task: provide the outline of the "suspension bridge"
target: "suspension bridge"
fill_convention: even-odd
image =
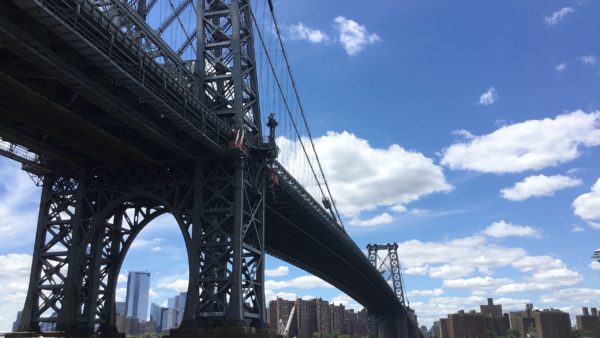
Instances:
[[[371,336],[408,337],[412,325],[406,304],[346,232],[319,161],[271,0],[4,0],[0,4],[0,154],[17,161],[42,188],[30,282],[18,332],[8,336],[119,337],[115,323],[115,293],[118,274],[126,254],[137,234],[152,220],[167,212],[173,215],[185,241],[189,266],[189,284],[183,324],[171,333],[171,337],[267,336],[264,285],[264,260],[267,253],[316,275],[347,294],[369,310]]]

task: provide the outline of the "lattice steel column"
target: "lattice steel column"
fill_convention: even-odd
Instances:
[[[389,244],[390,243],[384,245],[370,244],[367,247],[369,260],[390,284],[403,307],[402,311],[400,311],[395,319],[395,326],[400,337],[408,337],[408,329],[407,304],[404,292],[404,288],[402,280],[401,269],[397,251],[398,247],[397,243]],[[384,257],[379,256],[379,251],[384,251]]]
[[[41,327],[54,329],[59,320],[58,316],[64,306],[65,286],[70,259],[69,252],[71,252],[74,230],[80,227],[80,220],[77,216],[77,197],[80,187],[78,181],[70,176],[46,176],[42,191],[29,287],[18,332],[31,332],[40,331]]]
[[[205,104],[222,117],[231,120],[238,130],[250,133],[254,136],[261,134],[261,127],[255,57],[249,0],[235,0],[223,1],[199,0],[197,7],[198,16],[197,37],[197,49],[199,65],[197,75],[204,88],[202,98]]]

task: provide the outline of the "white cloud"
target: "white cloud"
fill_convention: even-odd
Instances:
[[[539,255],[537,256],[526,256],[512,263],[514,267],[524,272],[528,272],[536,270],[545,269],[555,269],[564,267],[564,263],[559,259],[554,258],[550,256],[544,255]]]
[[[555,69],[556,69],[557,72],[561,72],[566,69],[567,65],[564,61],[563,63],[558,64]]]
[[[586,230],[583,227],[577,224],[573,224],[571,231],[572,232],[583,232]]]
[[[492,224],[485,229],[483,233],[487,236],[497,238],[501,238],[514,236],[519,237],[529,237],[540,238],[541,236],[540,232],[538,229],[528,226],[524,226],[508,223],[502,220]]]
[[[300,22],[300,23],[287,27],[289,37],[292,39],[301,40],[306,40],[312,43],[316,44],[325,42],[330,40],[329,36],[325,32],[315,29],[309,27]]]
[[[512,282],[512,280],[504,278],[497,279],[487,276],[483,277],[477,277],[462,279],[456,279],[444,280],[443,283],[444,287],[455,288],[482,289],[496,287],[503,284]]]
[[[443,294],[444,292],[442,288],[435,288],[437,289],[425,290],[411,290],[407,292],[408,297],[409,296],[421,296],[426,297],[439,296]]]
[[[429,269],[429,267],[427,266],[412,266],[414,267],[409,267],[403,270],[404,273],[410,275],[425,275],[428,273]]]
[[[527,292],[554,289],[566,286],[572,286],[580,283],[583,281],[583,277],[577,272],[568,268],[561,260],[553,260],[552,264],[545,266],[537,266],[530,276],[526,276],[523,281],[519,282],[505,284],[499,287],[496,291],[498,293],[504,293]],[[547,260],[548,256],[537,256],[540,261]]]
[[[267,302],[279,298],[292,301],[296,300],[296,298],[298,298],[296,294],[288,292],[283,292],[275,293],[271,290],[269,289],[265,289],[265,298]]]
[[[126,300],[126,292],[127,288],[125,287],[119,287],[116,289],[115,300],[118,302],[122,302]]]
[[[0,239],[0,247],[5,249],[12,248],[18,245],[25,245],[33,242],[33,237],[29,234],[34,233],[36,225],[39,203],[40,188],[37,187],[29,176],[20,167],[18,163],[2,158],[0,161],[0,232],[2,235]]]
[[[358,218],[352,218],[350,222],[351,225],[366,226],[372,226],[391,223],[394,219],[391,215],[386,212],[381,214],[380,214],[368,219],[363,220]]]
[[[127,283],[128,279],[128,276],[122,273],[121,272],[118,276],[118,278],[117,282],[120,283]]]
[[[163,280],[158,282],[157,285],[158,288],[169,289],[173,290],[177,292],[183,292],[187,291],[188,287],[188,280],[186,279],[175,279],[173,280]]]
[[[352,56],[357,54],[365,48],[366,46],[374,44],[382,40],[376,33],[369,33],[364,25],[360,25],[356,21],[339,16],[334,19],[334,25],[339,35],[339,40],[348,55]]]
[[[292,287],[305,289],[320,288],[334,288],[330,284],[313,275],[306,275],[304,276],[297,277],[287,281],[277,281],[267,280],[265,283],[265,288],[272,290],[287,288]]]
[[[495,268],[507,266],[528,255],[525,249],[502,246],[489,242],[485,236],[474,236],[449,240],[424,242],[417,240],[411,240],[399,243],[398,254],[401,263],[406,272],[414,274],[422,274],[426,272],[432,277],[447,279],[452,279],[467,276],[476,270],[487,275]]]
[[[556,291],[551,294],[540,297],[541,301],[546,303],[569,302],[581,304],[582,303],[587,304],[585,303],[596,302],[600,297],[600,289],[582,288],[567,288]]]
[[[502,189],[501,194],[503,198],[514,201],[522,201],[531,197],[546,196],[553,196],[556,191],[563,189],[577,186],[582,183],[580,179],[559,175],[550,176],[540,175],[526,177],[523,181],[515,183],[514,187]]]
[[[590,193],[585,193],[577,197],[572,204],[574,209],[574,213],[581,218],[586,221],[594,228],[600,229],[600,177],[592,187]]]
[[[0,256],[0,328],[5,331],[12,326],[12,322],[16,319],[16,312],[22,309],[24,303],[29,282],[29,277],[30,273],[32,256],[27,254],[9,253]]]
[[[588,113],[579,110],[558,116],[553,119],[531,120],[502,127],[487,135],[478,136],[463,143],[455,143],[442,151],[442,164],[454,169],[464,169],[490,173],[513,173],[528,170],[539,170],[575,159],[580,156],[579,147],[591,147],[600,145],[600,111]]]
[[[490,105],[494,103],[499,100],[499,97],[495,88],[491,87],[488,90],[482,94],[481,95],[479,99],[479,104],[482,105]]]
[[[276,277],[285,276],[289,273],[289,269],[288,266],[280,266],[274,269],[265,269],[265,276],[272,277]]]
[[[325,173],[337,205],[342,214],[360,220],[360,213],[364,211],[373,211],[380,207],[392,207],[409,203],[436,192],[446,192],[453,189],[446,181],[442,168],[434,164],[433,160],[416,151],[407,150],[396,144],[386,148],[373,148],[367,140],[361,139],[349,132],[328,132],[327,134],[314,140]],[[276,141],[281,149],[280,161],[319,201],[321,196],[312,184],[302,181],[304,164],[304,154],[295,142],[281,137]],[[363,222],[364,225],[372,224],[376,221],[389,221],[391,216],[381,216],[377,219]]]
[[[600,272],[600,262],[596,261],[594,261],[590,263],[589,266],[592,270],[599,270]]]
[[[443,265],[429,268],[429,276],[435,278],[440,278],[444,279],[449,278],[455,278],[468,275],[472,273],[476,269],[472,266],[461,265],[453,264],[445,264]]]
[[[586,55],[579,57],[579,59],[583,64],[590,65],[595,65],[597,61],[597,59],[595,56],[591,55]]]
[[[330,303],[337,306],[339,305],[343,305],[347,309],[353,309],[356,311],[358,311],[364,307],[358,303],[352,299],[352,298],[345,294],[339,294],[339,295],[333,298],[332,298]]]
[[[574,12],[575,10],[571,7],[564,7],[554,12],[551,16],[547,16],[544,18],[547,25],[549,26],[553,26],[560,22],[569,14]]]
[[[152,299],[157,299],[159,296],[159,294],[155,291],[153,289],[149,289],[149,298]],[[186,289],[187,291],[187,287],[186,285]]]

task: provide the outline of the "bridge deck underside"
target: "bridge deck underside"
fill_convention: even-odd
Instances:
[[[0,137],[16,144],[22,145],[62,166],[77,168],[188,158],[221,151],[218,144],[194,135],[202,129],[187,132],[175,118],[165,118],[164,111],[178,109],[161,104],[161,111],[143,98],[145,90],[115,79],[115,70],[83,54],[74,45],[85,45],[84,41],[66,42],[65,37],[51,32],[10,2],[3,0],[0,4],[0,122]],[[323,279],[344,292],[371,310],[385,312],[398,310],[400,305],[394,293],[380,274],[369,262],[365,255],[345,232],[335,224],[320,205],[306,194],[295,180],[275,163],[268,179],[266,218],[266,248],[269,253],[293,264]],[[219,130],[219,125],[210,130]]]

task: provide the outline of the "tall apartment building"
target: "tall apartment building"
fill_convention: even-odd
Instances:
[[[527,303],[524,311],[509,312],[510,328],[519,332],[520,337],[526,337],[528,332],[535,328],[535,321],[533,317],[533,304]]]
[[[335,332],[339,334],[343,334],[344,332],[344,315],[345,309],[343,305],[341,305],[337,306],[332,304],[331,306],[330,304],[331,318],[331,333]]]
[[[294,301],[285,300],[280,298],[277,299],[269,302],[269,324],[272,331],[281,334],[279,327],[283,325],[285,327],[289,319],[291,311],[295,304]]]
[[[298,298],[295,303],[297,314],[296,313],[297,318],[298,338],[312,338],[314,332],[318,332],[317,320],[316,315],[316,300],[303,300]]]
[[[496,305],[493,303],[493,298],[487,298],[487,305],[481,305],[480,308],[480,312],[483,316],[490,317],[501,317],[503,316],[502,307],[500,304]]]
[[[477,314],[474,310],[467,313],[462,310],[454,314],[450,314],[445,318],[440,319],[440,338],[479,338],[490,337],[493,335],[505,335],[509,327],[509,317],[502,314],[502,309],[501,305],[493,305],[493,299],[489,298],[487,305],[480,305],[481,312]]]
[[[18,327],[20,324],[22,316],[22,311],[18,311],[17,314],[16,320],[13,322],[12,331],[13,332],[17,332],[18,328]]]
[[[317,299],[315,304],[316,310],[317,329],[321,336],[327,336],[332,333],[331,316],[330,306],[328,302],[321,299]]]
[[[569,314],[555,309],[546,309],[542,311],[534,311],[533,314],[537,336],[536,338],[554,338],[558,337],[565,338],[572,338],[572,328]]]
[[[446,318],[440,318],[439,323],[439,337],[442,338],[448,338],[450,337],[448,327],[448,319]]]
[[[587,307],[582,307],[582,315],[577,315],[576,317],[577,327],[579,330],[586,331],[590,333],[592,338],[600,338],[600,317],[596,308],[595,307],[591,308],[591,316]]]
[[[129,272],[127,285],[126,300],[126,316],[144,321],[148,320],[149,293],[150,279],[150,272]]]

